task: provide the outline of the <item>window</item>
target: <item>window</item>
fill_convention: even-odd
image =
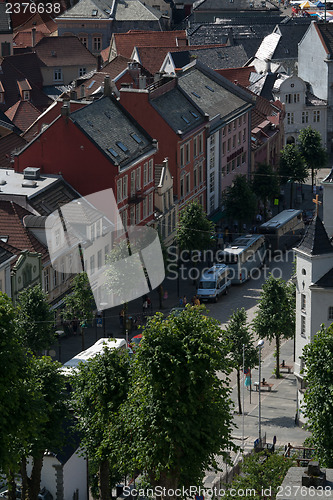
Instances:
[[[247,141],[246,140],[246,129],[244,129],[243,132],[243,142]]]
[[[314,111],[313,120],[314,123],[319,123],[320,121],[320,111],[318,110],[316,111]]]
[[[149,214],[150,216],[153,212],[153,205],[154,195],[155,194],[151,193],[149,195],[149,203],[148,201],[149,207]]]
[[[134,169],[131,173],[131,186],[130,191],[132,197],[135,193],[135,171]]]
[[[202,132],[199,136],[199,154],[203,153],[203,134]]]
[[[193,173],[193,177],[194,187],[195,189],[198,185],[198,172],[197,167],[195,167]]]
[[[224,141],[222,144],[222,154],[225,155],[226,149],[226,144]]]
[[[136,223],[137,225],[140,221],[141,220],[140,215],[140,209],[141,203],[140,203],[136,205]]]
[[[180,149],[180,165],[182,168],[185,164],[185,159],[184,150],[185,146],[182,146]]]
[[[296,94],[294,94],[294,103],[296,103],[300,101],[300,94],[298,93]]]
[[[203,182],[203,164],[201,163],[199,167],[199,184],[202,184]]]
[[[231,144],[231,139],[229,138],[227,142],[227,152],[231,151],[230,150]]]
[[[57,280],[58,282],[57,275],[57,271],[55,270],[53,270],[53,288],[57,287]]]
[[[183,176],[180,180],[180,197],[183,198],[184,196],[184,178]]]
[[[308,123],[308,115],[309,115],[307,111],[303,111],[302,114],[302,123]]]
[[[241,132],[238,132],[238,136],[237,143],[239,146],[241,142]]]
[[[194,157],[195,159],[198,155],[198,136],[194,138],[193,145]]]
[[[117,202],[120,202],[122,199],[122,179],[118,179],[117,182]]]
[[[306,337],[306,320],[305,316],[301,316],[301,335],[302,337]]]
[[[287,124],[289,125],[294,124],[294,113],[290,112],[288,112],[287,115]]]
[[[30,91],[23,91],[23,100],[25,101],[29,101],[30,99]]]
[[[236,170],[235,169],[235,159],[233,159],[232,162],[232,171]]]
[[[333,306],[330,306],[328,310],[328,320],[333,320]]]
[[[212,212],[214,210],[215,204],[215,200],[213,195],[211,198],[210,196],[210,211]]]
[[[242,153],[242,163],[243,165],[246,161],[246,152]]]
[[[45,292],[49,292],[49,269],[45,269],[44,272],[44,290]]]
[[[223,178],[226,174],[226,167],[224,167],[226,166],[222,167],[222,176]]]
[[[141,190],[141,167],[138,167],[136,173],[136,184],[137,184],[136,186],[137,190]]]
[[[88,40],[87,36],[80,36],[79,38],[82,44],[87,48],[88,48]]]
[[[97,254],[97,266],[98,270],[101,269],[102,265],[102,250],[99,250]]]
[[[1,53],[2,57],[10,56],[10,43],[8,42],[2,42],[1,45]]]
[[[236,160],[237,162],[237,168],[239,168],[241,163],[241,156],[239,155]]]
[[[228,133],[232,132],[231,131],[231,124],[228,124]]]
[[[143,221],[147,216],[147,198],[146,196],[143,200],[142,204],[143,210]]]
[[[227,174],[229,174],[231,169],[231,162],[228,162],[227,165]]]
[[[187,165],[190,161],[190,144],[189,142],[185,145],[186,159],[186,163]]]
[[[247,123],[246,122],[247,115],[244,114],[243,117],[243,124]]]
[[[153,180],[153,159],[150,159],[149,162],[149,167],[148,178],[148,182],[154,181]]]
[[[90,258],[90,274],[94,274],[95,270],[95,257],[93,254]]]
[[[123,199],[126,199],[128,195],[128,177],[126,174],[123,179]]]
[[[55,82],[59,82],[63,80],[62,69],[63,68],[58,68],[54,69],[54,80]]]
[[[285,98],[285,102],[288,104],[292,102],[292,94],[286,94]]]
[[[146,163],[148,162],[144,163],[143,176],[143,185],[145,186],[147,184],[148,180],[148,163]]]
[[[212,193],[214,192],[215,178],[215,173],[214,171],[210,173],[210,177],[209,192]]]
[[[226,134],[226,128],[225,126],[222,130],[222,136],[224,137]]]
[[[3,103],[4,101],[4,92],[0,92],[0,103]]]
[[[109,246],[110,245],[106,245],[104,249],[105,259],[105,264],[107,261],[107,259],[110,251]]]
[[[97,36],[96,36],[94,37],[93,38],[93,51],[100,51],[101,49],[101,37]]]
[[[126,231],[127,225],[127,209],[126,209],[122,211],[121,216],[123,227]]]
[[[79,70],[79,77],[81,77],[86,74],[86,68],[84,67],[80,67]]]
[[[232,147],[235,148],[236,144],[236,135],[233,135],[232,142]]]
[[[301,307],[302,311],[305,311],[306,309],[306,296],[305,294],[301,294]]]
[[[130,224],[133,225],[135,224],[135,209],[136,208],[132,207],[130,209]]]
[[[237,129],[236,128],[236,120],[234,120],[233,123],[233,130]]]
[[[189,172],[186,176],[186,193],[187,195],[190,191],[190,174]]]

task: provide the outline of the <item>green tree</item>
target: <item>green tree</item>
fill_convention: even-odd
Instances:
[[[243,490],[245,491],[254,490],[251,493],[251,499],[258,500],[265,498],[275,498],[278,492],[278,488],[281,484],[289,468],[294,465],[292,460],[277,453],[271,453],[267,455],[263,452],[247,455],[242,465],[240,475],[236,476],[231,485],[227,485],[228,490],[233,489],[237,491]],[[229,493],[226,498],[230,499],[236,497]],[[263,493],[266,489],[266,495]]]
[[[87,324],[92,322],[94,317],[94,310],[96,307],[93,294],[90,285],[87,273],[83,272],[75,276],[72,281],[72,293],[64,298],[65,307],[64,314],[65,319],[72,320],[75,318],[79,319],[81,323],[82,343],[82,351],[85,347],[84,336],[84,330],[87,326]]]
[[[31,350],[35,354],[49,348],[55,339],[54,326],[54,318],[47,300],[47,296],[43,291],[39,284],[33,287],[23,290],[19,295],[17,309],[16,325],[24,347]]]
[[[271,165],[267,164],[259,164],[254,174],[252,185],[252,189],[256,196],[263,202],[264,208],[264,218],[266,221],[267,202],[279,193],[279,185],[278,176]]]
[[[322,464],[327,467],[333,467],[333,421],[332,417],[333,409],[333,324],[328,328],[322,327],[320,331],[314,336],[313,341],[305,346],[302,355],[305,367],[305,379],[307,386],[304,396],[304,405],[302,409],[307,420],[307,425],[311,433],[311,443],[315,448],[319,459]]]
[[[132,470],[137,469],[144,473],[153,487],[157,485],[174,489],[179,487],[200,484],[203,478],[204,472],[210,465],[219,470],[215,457],[219,454],[225,455],[227,449],[233,447],[231,440],[232,405],[228,383],[217,376],[218,371],[228,375],[232,368],[232,363],[228,356],[228,347],[221,337],[221,331],[217,321],[203,315],[200,308],[187,306],[179,316],[171,315],[165,320],[162,314],[158,313],[148,321],[140,347],[137,351],[133,364],[132,384],[127,401],[122,408],[122,415],[127,424],[127,434],[131,436],[131,441],[127,443],[128,449],[123,451],[123,455],[132,466]]]
[[[292,338],[295,333],[295,286],[291,283],[287,283],[281,279],[276,279],[271,274],[263,285],[256,315],[253,321],[253,326],[255,330],[260,338],[267,338],[270,342],[275,338],[276,346],[276,368],[275,370],[276,378],[280,378],[280,372],[279,368],[280,362],[280,347],[281,339],[285,339]]]
[[[214,223],[208,219],[201,205],[197,202],[191,202],[186,205],[180,213],[179,220],[177,227],[177,233],[176,237],[180,250],[192,251],[197,250],[202,251],[212,246],[212,239],[215,235],[215,230]]]
[[[127,353],[105,348],[103,354],[96,356],[86,363],[80,365],[78,371],[72,378],[73,391],[72,398],[72,404],[77,417],[77,426],[82,436],[82,443],[89,460],[90,467],[97,472],[99,487],[99,499],[104,500],[109,500],[111,496],[111,488],[119,482],[122,476],[118,465],[120,461],[118,452],[122,435],[122,422],[119,416],[120,405],[124,402],[127,396],[129,384],[129,361]]]
[[[229,343],[230,352],[229,354],[237,373],[237,381],[238,401],[239,413],[242,413],[240,384],[240,373],[243,368],[243,349],[244,353],[245,368],[253,368],[258,362],[258,352],[254,345],[252,333],[251,333],[247,324],[247,316],[245,308],[235,310],[229,319],[227,328],[224,333],[225,340]]]
[[[298,139],[300,151],[308,168],[311,169],[312,189],[313,191],[314,181],[314,177],[317,170],[326,166],[328,159],[327,151],[322,147],[322,141],[320,133],[314,129],[310,126],[300,130]]]
[[[15,323],[16,312],[10,299],[7,295],[0,293],[0,470],[8,477],[9,497],[15,499],[15,489],[14,474],[17,470],[17,466],[20,456],[19,449],[13,442],[13,436],[19,436],[24,423],[22,419],[22,410],[21,406],[22,398],[22,378],[25,371],[26,360],[25,349],[22,347]]]
[[[25,429],[24,438],[21,442],[22,452],[21,468],[22,486],[22,497],[31,500],[37,500],[40,489],[41,472],[43,464],[43,457],[46,450],[58,450],[64,442],[63,428],[67,413],[66,401],[67,397],[65,386],[65,376],[59,369],[62,365],[48,357],[30,357],[26,375],[25,390],[25,402],[21,409],[25,419]],[[30,477],[27,472],[27,457],[32,458],[32,467]]]
[[[293,186],[293,182],[303,183],[308,176],[308,171],[303,157],[300,151],[296,145],[292,144],[287,144],[281,152],[279,168],[280,181],[282,185],[288,182],[291,183],[290,192],[290,208],[292,208]]]
[[[255,194],[253,192],[249,183],[244,175],[237,175],[234,180],[233,186],[228,188],[227,193],[223,201],[225,206],[226,212],[229,217],[238,221],[238,226],[240,229],[245,221],[250,221],[255,215],[257,203]]]

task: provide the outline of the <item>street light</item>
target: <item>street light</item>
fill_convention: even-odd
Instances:
[[[258,341],[259,355],[259,437],[259,445],[260,449],[262,448],[261,429],[261,349],[262,349],[264,345],[264,341],[265,340],[261,339]]]

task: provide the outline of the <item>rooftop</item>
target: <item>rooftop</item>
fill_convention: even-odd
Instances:
[[[1,3],[0,4],[0,34],[8,34],[12,33],[12,29],[11,22],[10,14],[6,12],[7,10],[7,6],[5,2]]]
[[[31,126],[40,115],[41,113],[30,101],[20,100],[5,112],[6,116],[19,128],[24,132]]]
[[[308,226],[304,236],[302,240],[296,249],[309,255],[321,255],[331,253],[333,254],[333,245],[331,244],[325,229],[321,220],[317,215]]]
[[[76,36],[50,36],[42,39],[35,45],[34,50],[41,62],[42,66],[52,67],[57,66],[76,66],[93,65],[97,66],[97,61],[95,57],[82,43]]]
[[[113,33],[113,40],[116,46],[117,54],[125,57],[130,58],[134,47],[175,47],[188,45],[188,43],[185,30],[165,31],[155,31],[131,30],[126,33]]]

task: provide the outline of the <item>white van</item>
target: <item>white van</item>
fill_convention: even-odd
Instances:
[[[210,268],[203,271],[197,290],[197,296],[201,301],[210,300],[217,302],[220,295],[228,293],[228,289],[231,285],[231,281],[229,276],[230,272],[230,268],[224,264],[216,264]]]

